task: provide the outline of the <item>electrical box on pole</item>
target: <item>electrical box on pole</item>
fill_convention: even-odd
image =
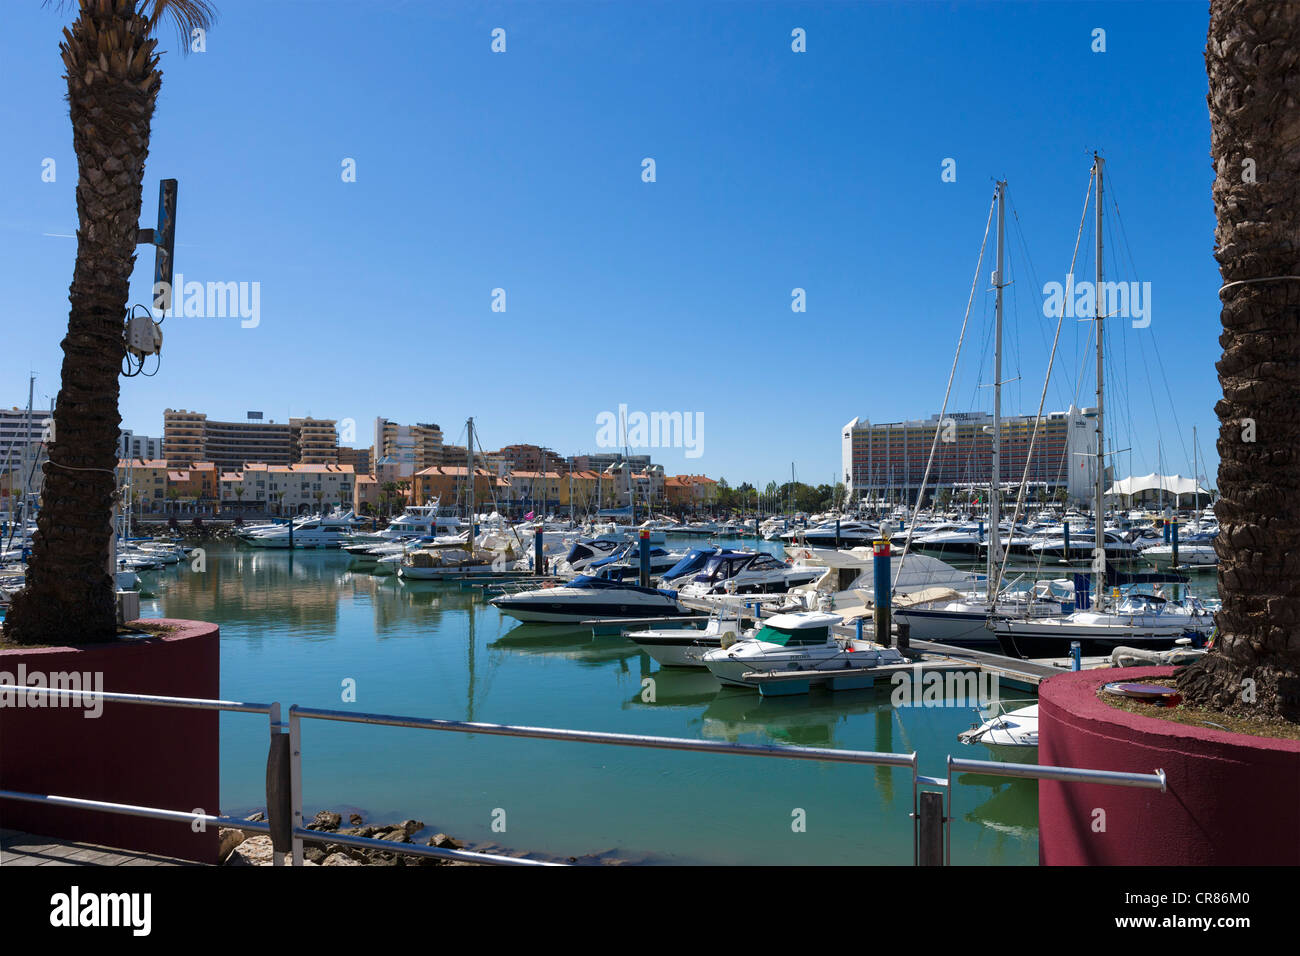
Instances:
[[[160,181],[157,224],[154,228],[138,230],[136,242],[152,244],[155,249],[154,278],[152,288],[153,301],[152,308],[160,317],[170,310],[173,300],[172,288],[178,182],[175,178]],[[125,334],[128,352],[142,364],[146,356],[160,353],[162,342],[161,326],[150,314],[133,315],[127,319]]]

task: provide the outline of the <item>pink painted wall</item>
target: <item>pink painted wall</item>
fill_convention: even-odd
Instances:
[[[1159,720],[1114,709],[1096,696],[1102,683],[1171,674],[1173,669],[1147,667],[1069,673],[1051,678],[1040,687],[1040,764],[1147,773],[1163,768],[1168,778],[1167,791],[1045,781],[1039,783],[1040,863],[1053,865],[1300,865],[1300,741],[1251,737]],[[1095,809],[1105,810],[1105,832],[1094,832]]]
[[[0,789],[94,799],[175,810],[219,813],[219,734],[218,713],[103,702],[101,716],[91,719],[81,707],[18,708],[12,705],[0,707]],[[103,672],[102,691],[214,699],[219,697],[219,633],[216,624],[176,620],[150,621],[178,628],[167,636],[98,645],[0,650],[0,669],[16,678],[21,663],[31,672]],[[215,828],[195,834],[190,825],[95,811],[48,807],[5,799],[0,802],[0,827],[207,862],[216,862],[218,842]]]

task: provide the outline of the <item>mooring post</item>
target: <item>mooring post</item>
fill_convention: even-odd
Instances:
[[[640,534],[640,586],[645,587],[650,587],[650,533],[648,529],[641,529]]]
[[[885,646],[891,646],[891,604],[890,545],[888,539],[877,539],[873,543],[874,593],[874,608],[875,638],[877,642]]]
[[[943,846],[944,808],[944,795],[937,791],[921,791],[918,795],[919,800],[918,809],[919,818],[918,833],[918,864],[922,866],[942,866],[944,858]]]
[[[1176,569],[1179,563],[1179,544],[1178,523],[1175,518],[1170,524],[1170,541],[1172,549],[1172,566]]]
[[[1082,671],[1082,666],[1081,643],[1078,641],[1072,641],[1070,645],[1071,671]]]
[[[838,550],[840,546],[841,537],[840,539],[841,523],[840,518],[837,517],[835,524],[835,546]]]
[[[863,640],[863,616],[858,616],[855,621],[855,638],[858,642]]]
[[[543,542],[543,526],[539,525],[535,530],[534,551],[534,574],[539,576],[544,573]]]
[[[1068,561],[1070,558],[1070,525],[1068,520],[1063,521],[1063,561]]]
[[[292,550],[294,546],[293,535],[294,524],[293,515],[290,515],[289,520],[289,549]]]

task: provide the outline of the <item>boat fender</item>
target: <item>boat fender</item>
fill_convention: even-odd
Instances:
[[[736,643],[736,636],[735,631],[728,631],[724,632],[721,638],[721,649],[728,649]]]

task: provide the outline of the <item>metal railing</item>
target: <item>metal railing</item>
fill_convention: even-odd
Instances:
[[[733,743],[729,742],[361,713],[290,706],[287,723],[281,720],[281,705],[230,701],[4,685],[4,694],[58,695],[146,706],[266,714],[269,724],[267,822],[258,822],[221,815],[138,806],[67,796],[0,790],[0,798],[75,809],[90,810],[176,822],[209,824],[265,833],[273,838],[273,865],[283,865],[286,854],[293,865],[304,866],[304,842],[335,844],[413,856],[499,865],[532,866],[564,865],[542,861],[369,838],[333,831],[315,831],[304,826],[302,806],[302,720],[319,720],[435,731],[715,754],[903,768],[911,770],[914,861],[915,865],[951,864],[952,776],[955,771],[1008,777],[1146,788],[1166,792],[1166,772],[1137,773],[962,759],[947,756],[947,778],[919,775],[917,754]],[[274,760],[287,741],[287,762]],[[941,826],[943,851],[939,856],[935,835]]]
[[[267,704],[221,700],[133,694],[40,687],[5,685],[2,691],[6,694],[33,693],[41,695],[47,702],[50,697],[71,697],[146,706],[225,712],[264,714],[268,717],[270,738],[283,734],[279,702]],[[58,795],[0,790],[0,798],[51,806],[96,810],[125,815],[188,823],[201,822],[204,827],[209,824],[270,833],[270,823],[239,819],[217,814],[210,814],[146,807]],[[274,865],[283,865],[279,857],[274,857]]]

